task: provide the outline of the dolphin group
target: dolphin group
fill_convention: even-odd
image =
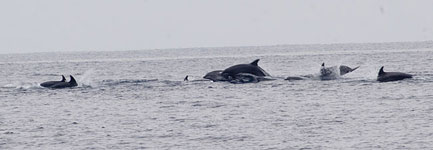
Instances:
[[[41,83],[40,86],[48,88],[57,89],[61,88],[74,87],[78,85],[76,81],[72,75],[70,75],[70,81],[68,82],[66,82],[66,80],[64,76],[62,74],[62,80],[60,81],[49,81]]]
[[[263,70],[258,64],[260,59],[257,59],[252,62],[247,64],[239,64],[229,67],[224,70],[218,70],[212,71],[206,74],[203,78],[216,82],[227,81],[231,83],[254,83],[267,80],[273,80],[270,75],[270,74]],[[339,77],[354,71],[360,67],[359,66],[352,68],[345,65],[326,67],[324,62],[322,63],[319,76],[318,76],[320,80],[330,80],[335,79]],[[381,82],[385,82],[402,80],[408,78],[412,78],[413,75],[405,73],[397,72],[383,72],[383,65],[378,74],[377,81]],[[301,76],[289,76],[284,80],[302,80],[306,79],[317,78],[316,76],[312,75],[305,75]],[[188,80],[186,76],[185,81]]]
[[[239,64],[231,66],[223,70],[218,70],[212,71],[206,74],[203,78],[215,82],[245,83],[256,83],[262,81],[275,80],[272,76],[259,66],[258,63],[260,59],[257,59],[252,62],[247,64]],[[325,66],[325,63],[322,63],[319,76],[320,80],[330,80],[335,79],[346,74],[354,71],[359,68],[359,66],[352,68],[344,65],[328,67]],[[414,77],[413,75],[405,73],[399,72],[385,72],[382,65],[379,71],[377,78],[377,81],[381,82],[385,82],[396,81]],[[48,88],[57,89],[70,87],[74,87],[78,85],[74,77],[70,74],[70,81],[66,83],[66,79],[62,74],[62,79],[59,81],[49,81],[41,83],[40,86]],[[308,79],[317,78],[317,76],[311,75],[305,75],[301,76],[289,76],[284,80],[301,80]],[[184,81],[189,81],[188,76],[184,77]]]

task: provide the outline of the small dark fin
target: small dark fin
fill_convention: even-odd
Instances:
[[[385,74],[384,69],[383,71],[384,66],[382,66],[379,71],[379,74],[378,75],[380,76],[384,74]]]
[[[255,60],[251,63],[249,64],[256,66],[258,66],[258,61],[261,59],[257,59]]]
[[[65,79],[64,75],[62,75],[62,80],[59,82],[66,82],[66,77]]]
[[[72,75],[70,75],[70,79],[69,83],[72,85],[77,86],[78,85],[76,81]]]
[[[324,67],[325,66],[324,61],[321,66]]]
[[[188,74],[184,79],[184,81],[188,81]]]

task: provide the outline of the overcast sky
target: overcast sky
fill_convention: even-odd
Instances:
[[[368,42],[420,41],[433,40],[433,0],[1,0],[0,5],[0,53],[56,51],[117,50],[134,50],[164,48],[206,47],[239,46],[290,44]]]

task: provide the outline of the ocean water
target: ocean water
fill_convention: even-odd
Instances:
[[[126,51],[120,52],[72,52],[52,53],[0,54],[0,138],[0,149],[178,149],[390,149],[433,149],[433,42],[407,42],[397,43],[335,44],[321,45],[286,45],[251,47],[202,48]],[[235,84],[220,82],[198,81],[208,72],[228,67],[237,64],[250,62],[260,58],[259,65],[278,80],[244,84]],[[361,66],[358,70],[333,80],[324,81],[316,80],[285,81],[285,77],[319,73],[322,62],[330,66],[334,65]],[[380,66],[385,66],[385,71],[397,71],[415,74],[413,79],[384,83],[380,83],[375,80]],[[54,90],[40,87],[41,82],[61,79],[60,75],[73,75],[78,81],[78,87]],[[192,81],[187,82],[182,81],[187,74]]]

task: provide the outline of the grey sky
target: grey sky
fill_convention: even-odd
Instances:
[[[152,0],[29,0],[1,0],[0,5],[0,53],[55,51],[113,50],[196,47],[234,46],[289,44],[367,42],[418,41],[433,40],[433,1],[428,0],[295,0]]]

